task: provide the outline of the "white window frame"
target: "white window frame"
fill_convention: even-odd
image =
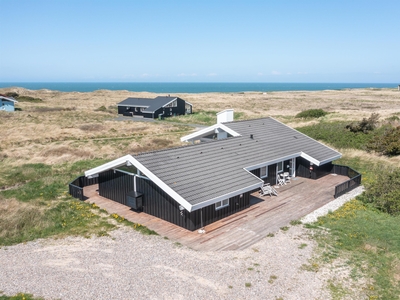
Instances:
[[[280,162],[278,162],[277,165],[277,173],[283,172],[284,166],[284,162],[282,161]],[[282,168],[280,169],[279,170],[279,165],[280,163]]]
[[[146,108],[145,107],[141,107],[140,110],[141,112],[145,111]]]
[[[215,210],[218,210],[223,208],[229,206],[229,199],[225,199],[221,201],[215,203]]]
[[[264,166],[260,168],[260,178],[264,178],[268,177],[268,166]],[[265,171],[263,175],[262,169],[265,169]]]

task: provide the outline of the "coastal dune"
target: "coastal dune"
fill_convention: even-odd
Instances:
[[[29,90],[22,88],[15,87],[0,89],[0,94],[12,92],[42,100],[37,102],[18,102],[16,113],[1,113],[0,120],[2,130],[0,158],[9,158],[13,162],[35,163],[40,162],[52,164],[68,161],[97,158],[111,159],[129,153],[136,153],[182,145],[178,138],[195,129],[178,123],[164,121],[160,122],[132,122],[129,118],[124,121],[117,121],[117,103],[129,97],[153,98],[162,94],[142,92],[99,90],[92,92],[63,92],[48,90]],[[192,94],[186,93],[171,95],[180,97],[193,104],[193,112],[198,113],[206,112],[213,117],[216,112],[233,107],[239,119],[247,119],[271,116],[293,127],[297,127],[312,124],[317,121],[294,118],[297,113],[309,108],[320,108],[331,113],[323,118],[327,121],[349,121],[360,120],[374,113],[379,113],[382,119],[400,114],[400,92],[394,89],[351,89],[345,90],[271,92],[211,93]],[[186,122],[192,122],[189,117]]]

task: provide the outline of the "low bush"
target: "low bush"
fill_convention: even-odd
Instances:
[[[383,168],[375,175],[375,179],[370,182],[367,186],[366,190],[359,198],[360,200],[369,205],[370,205],[379,210],[392,215],[400,215],[400,170],[396,169],[392,170]]]
[[[315,139],[324,141],[329,143],[337,148],[353,148],[355,149],[366,150],[366,146],[369,142],[375,136],[371,135],[367,135],[359,132],[357,133],[353,133],[347,130],[346,129],[346,122],[321,122],[321,123],[309,126],[301,127],[296,129],[301,132]]]
[[[299,118],[306,118],[304,119],[313,118],[319,118],[324,116],[328,114],[329,113],[321,109],[307,109],[309,110],[305,110],[299,113],[294,117]]]
[[[13,92],[9,92],[5,94],[7,97],[11,97],[15,99],[20,102],[32,102],[34,103],[43,102],[43,100],[39,98],[35,98],[30,96],[25,96],[17,94],[19,93]]]
[[[371,139],[367,145],[367,151],[374,151],[381,154],[388,156],[395,156],[400,155],[400,126],[396,127],[387,126],[382,134],[378,136],[373,139]]]
[[[355,124],[351,123],[346,126],[346,129],[350,130],[351,132],[356,133],[361,132],[365,134],[369,132],[374,130],[377,126],[378,120],[380,115],[376,113],[372,113],[370,117],[367,119],[368,118],[363,118],[360,122]]]

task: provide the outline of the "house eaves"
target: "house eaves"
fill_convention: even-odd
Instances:
[[[1,96],[0,97],[3,101],[7,101],[15,103],[18,103],[18,101],[12,98]]]

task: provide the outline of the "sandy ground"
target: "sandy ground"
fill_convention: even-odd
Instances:
[[[128,228],[118,230],[111,233],[111,237],[94,237],[90,239],[72,237],[60,240],[45,239],[0,249],[0,288],[7,294],[14,294],[18,292],[27,292],[50,299],[282,299],[330,299],[329,291],[326,287],[327,279],[334,281],[347,276],[349,272],[343,269],[338,273],[326,268],[312,267],[312,256],[316,243],[308,236],[309,232],[300,226],[295,226],[286,231],[281,231],[273,237],[269,237],[245,251],[197,252],[156,236],[144,236]]]

